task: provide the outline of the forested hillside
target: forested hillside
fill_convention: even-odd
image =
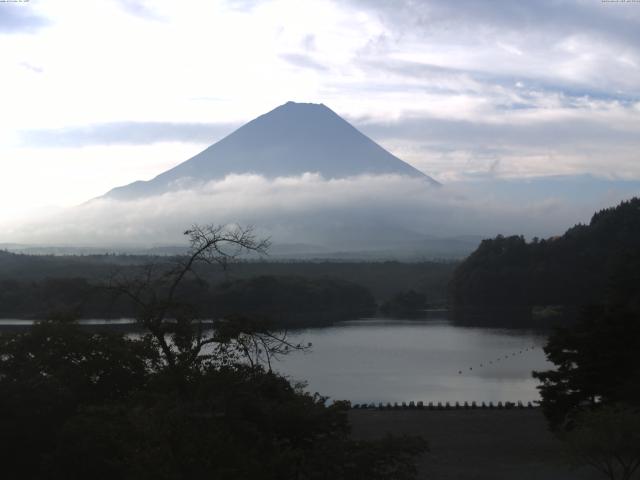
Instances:
[[[525,307],[555,305],[576,306],[601,302],[625,285],[632,286],[640,283],[640,198],[634,198],[618,205],[595,213],[588,225],[579,224],[569,229],[563,236],[540,240],[536,238],[528,242],[521,236],[504,237],[500,235],[493,239],[482,241],[478,249],[456,268],[450,286],[451,301],[455,307]],[[635,303],[639,300],[635,297],[628,300]],[[615,281],[615,291],[610,288]]]
[[[186,282],[181,292],[182,297],[195,307],[199,316],[206,317],[234,314],[259,315],[290,326],[331,323],[342,318],[374,314],[377,304],[383,304],[408,291],[414,291],[430,305],[442,305],[446,299],[446,286],[456,264],[432,262],[409,263],[391,262],[287,262],[241,261],[224,268],[218,265],[199,265],[197,271],[199,281]],[[63,313],[80,318],[114,318],[135,316],[135,308],[128,299],[115,297],[106,287],[114,275],[135,276],[148,265],[162,266],[177,261],[177,257],[165,257],[121,255],[58,256],[33,256],[0,251],[0,318],[18,318],[41,319],[53,314]]]
[[[322,324],[346,318],[373,314],[377,308],[374,299],[366,288],[351,282],[328,279],[306,279],[302,277],[280,276],[260,276],[245,280],[237,280],[210,285],[205,282],[188,281],[179,291],[180,300],[190,304],[198,318],[214,318],[234,314],[249,315],[265,318],[280,326],[304,326]],[[16,318],[39,319],[62,314],[79,318],[115,318],[136,316],[136,306],[128,298],[116,294],[107,287],[89,283],[85,278],[69,279],[48,279],[38,282],[21,282],[10,280],[0,280],[0,318]]]
[[[225,271],[217,265],[199,267],[198,274],[212,284],[230,280],[248,279],[260,276],[291,276],[318,279],[328,278],[354,282],[370,290],[378,302],[384,302],[401,292],[413,289],[426,295],[430,303],[443,304],[447,295],[447,286],[456,265],[454,261],[446,262],[427,261],[417,262],[399,262],[395,261],[371,262],[312,260],[300,261],[272,261],[268,258],[262,261],[240,260]],[[0,281],[7,280],[23,282],[40,282],[47,279],[85,279],[92,283],[102,283],[116,272],[128,271],[141,265],[156,264],[174,260],[174,257],[163,256],[111,254],[99,255],[29,255],[12,253],[0,250]]]

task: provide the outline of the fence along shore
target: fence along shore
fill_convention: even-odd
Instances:
[[[408,409],[425,410],[486,410],[490,409],[497,410],[524,409],[528,409],[539,408],[538,403],[529,401],[525,403],[521,401],[511,402],[508,401],[504,402],[500,401],[496,402],[454,402],[430,402],[426,403],[422,401],[415,402],[411,401],[409,402],[402,402],[356,403],[351,405],[351,409],[370,410],[404,410]]]

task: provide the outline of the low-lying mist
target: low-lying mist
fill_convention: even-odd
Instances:
[[[595,208],[606,206],[587,202],[578,203],[553,195],[531,199],[509,195],[510,200],[492,190],[491,184],[457,184],[435,187],[420,179],[394,175],[360,176],[343,179],[327,179],[308,173],[300,176],[270,179],[252,174],[230,175],[223,179],[155,196],[126,201],[101,198],[39,218],[4,226],[2,243],[110,247],[145,247],[183,244],[182,232],[194,223],[255,225],[258,234],[271,237],[274,246],[302,244],[332,251],[359,251],[391,249],[419,250],[427,238],[446,239],[465,236],[490,237],[500,233],[542,237],[559,234],[575,223],[587,221]]]

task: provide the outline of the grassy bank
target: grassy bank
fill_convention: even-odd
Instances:
[[[430,451],[419,460],[419,479],[441,480],[514,480],[596,480],[599,476],[586,469],[574,470],[564,464],[560,443],[547,429],[545,420],[539,409],[514,409],[510,410],[456,410],[442,411],[420,410],[352,410],[350,414],[354,437],[361,439],[372,439],[388,433],[399,435],[406,434],[423,436],[430,444]]]

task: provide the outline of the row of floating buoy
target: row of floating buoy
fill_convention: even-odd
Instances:
[[[445,410],[466,409],[529,409],[537,407],[536,402],[527,402],[526,404],[521,401],[513,402],[498,402],[494,404],[493,402],[483,402],[479,403],[475,402],[457,402],[453,403],[447,402],[430,402],[426,405],[422,401],[412,402],[378,403],[379,404],[371,403],[355,404],[350,407],[353,409],[366,409],[387,410],[410,409]]]
[[[505,355],[489,361],[487,365],[491,365],[496,364],[501,361],[506,360],[517,355],[520,355],[529,351],[532,351],[536,349],[537,346],[533,345],[526,348],[520,350],[516,352],[512,352]],[[479,366],[481,368],[485,366],[485,363],[480,363]],[[473,371],[473,367],[471,365],[468,369],[469,371]],[[459,370],[458,373],[460,376],[463,372],[463,370]]]

